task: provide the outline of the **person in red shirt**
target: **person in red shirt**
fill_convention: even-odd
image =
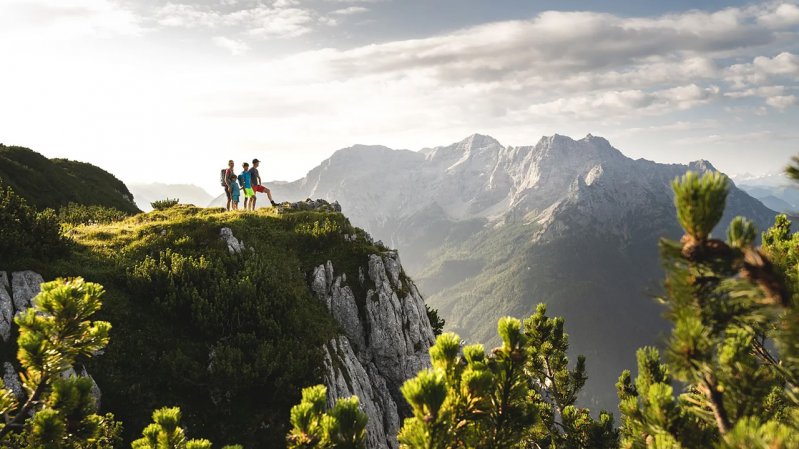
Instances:
[[[258,171],[258,167],[260,162],[257,158],[252,160],[252,167],[249,171],[253,190],[256,192],[266,193],[272,206],[277,208],[277,203],[273,199],[271,194],[271,190],[265,186],[261,184],[261,179]],[[250,206],[251,210],[255,210],[256,196],[253,196],[250,200]]]

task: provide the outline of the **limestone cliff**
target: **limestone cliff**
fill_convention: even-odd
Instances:
[[[383,255],[370,255],[367,267],[361,267],[359,279],[347,279],[346,275],[337,275],[331,262],[318,266],[312,274],[311,288],[325,304],[341,328],[342,334],[329,342],[325,349],[325,382],[328,388],[328,401],[331,405],[339,398],[357,395],[369,417],[368,432],[368,448],[398,448],[396,435],[401,426],[401,416],[407,406],[399,391],[400,386],[420,370],[430,366],[428,349],[434,342],[434,335],[426,313],[425,304],[415,285],[404,275],[398,254],[394,251]],[[364,290],[366,296],[358,299],[354,292]]]

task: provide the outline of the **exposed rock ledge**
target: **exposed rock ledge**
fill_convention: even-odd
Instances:
[[[370,255],[366,276],[361,268],[359,279],[350,281],[360,283],[362,289],[367,289],[366,298],[356,298],[345,275],[336,275],[331,261],[314,269],[311,281],[312,289],[325,304],[342,329],[344,334],[330,341],[325,348],[325,382],[328,388],[328,401],[331,405],[339,398],[357,395],[370,419],[367,428],[368,448],[373,449],[399,448],[396,437],[401,425],[401,417],[408,408],[399,391],[400,386],[420,370],[430,366],[428,349],[434,342],[434,335],[426,313],[425,304],[415,285],[403,275],[400,261],[396,251],[382,256]]]
[[[32,271],[20,271],[11,273],[11,280],[10,285],[6,271],[0,271],[0,337],[5,343],[9,340],[14,316],[30,307],[31,301],[40,291],[40,284],[44,281],[41,275]]]

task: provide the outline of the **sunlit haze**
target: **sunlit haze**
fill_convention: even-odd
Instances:
[[[542,135],[563,134],[578,138],[590,133],[604,137],[630,157],[682,163],[701,158],[730,173],[764,173],[780,169],[799,148],[799,6],[794,2],[705,2],[699,10],[694,2],[399,0],[212,0],[177,2],[154,0],[0,0],[0,143],[27,146],[49,157],[63,157],[95,163],[127,182],[192,183],[214,192],[218,171],[229,160],[262,159],[264,179],[294,180],[339,149],[358,143],[411,149],[450,144],[476,132],[491,135],[505,145],[535,144]]]

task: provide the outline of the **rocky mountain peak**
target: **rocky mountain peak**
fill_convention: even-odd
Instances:
[[[714,171],[718,171],[709,161],[702,159],[690,162],[688,165],[688,169],[694,171],[701,172],[699,173]]]
[[[458,142],[447,146],[433,148],[426,151],[427,160],[439,163],[448,163],[452,166],[456,166],[470,159],[478,158],[491,157],[497,154],[503,147],[497,140],[490,136],[478,134],[473,134]]]

